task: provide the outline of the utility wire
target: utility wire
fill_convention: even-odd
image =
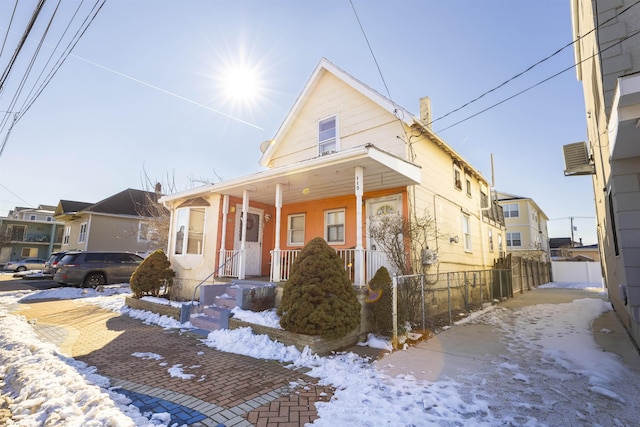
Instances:
[[[633,37],[640,34],[640,30],[639,30],[624,38],[587,58],[560,71],[516,93],[498,102],[493,104],[486,108],[455,123],[437,131],[439,133],[449,129],[457,125],[477,116],[502,104],[534,88],[568,71],[573,69],[580,64],[589,60]]]
[[[16,0],[14,6],[6,33],[1,47],[0,48],[0,57],[1,57],[7,42],[9,35],[10,29],[14,19],[17,8],[18,2],[18,0]]]
[[[33,13],[29,23],[18,45],[15,50],[13,55],[8,64],[7,67],[0,78],[0,92],[1,94],[4,85],[13,66],[29,35],[44,5],[45,0],[40,0],[36,8]]]
[[[477,97],[457,108],[431,121],[428,125],[431,125],[436,122],[447,117],[452,114],[457,112],[474,103],[491,93],[499,89],[530,71],[536,67],[557,55],[569,47],[573,46],[583,38],[615,19],[640,3],[640,0],[639,0],[598,25],[588,32],[580,36],[575,40],[567,44],[546,57],[540,60],[493,88],[488,90]]]

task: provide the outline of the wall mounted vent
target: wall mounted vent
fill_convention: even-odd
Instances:
[[[565,168],[564,175],[567,176],[590,175],[595,173],[594,165],[592,163],[588,151],[586,142],[585,141],[564,145],[563,149],[565,164]]]

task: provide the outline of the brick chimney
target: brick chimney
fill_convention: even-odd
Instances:
[[[420,99],[420,118],[422,122],[426,125],[428,129],[431,129],[431,108],[430,97],[426,96]]]

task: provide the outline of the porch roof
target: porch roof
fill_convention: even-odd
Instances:
[[[258,172],[250,175],[161,197],[160,202],[168,202],[215,193],[243,198],[243,190],[249,190],[249,200],[272,205],[275,203],[276,184],[282,184],[282,199],[286,204],[346,195],[355,194],[355,166],[364,167],[363,188],[365,192],[412,185],[421,183],[421,167],[380,149],[371,144],[368,144],[303,161],[290,165]]]

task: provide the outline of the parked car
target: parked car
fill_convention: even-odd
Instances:
[[[143,261],[142,257],[136,254],[128,252],[109,252],[84,251],[80,252],[67,252],[64,256],[58,263],[53,279],[60,284],[84,287],[95,287],[106,284],[123,283],[128,283],[131,276],[139,264]]]
[[[46,261],[43,270],[43,274],[50,275],[55,274],[57,267],[58,262],[63,258],[66,253],[64,250],[60,252],[53,252]]]
[[[46,260],[42,258],[27,258],[22,260],[16,261],[10,261],[5,264],[4,269],[7,270],[18,272],[29,270],[43,270],[44,266]]]

